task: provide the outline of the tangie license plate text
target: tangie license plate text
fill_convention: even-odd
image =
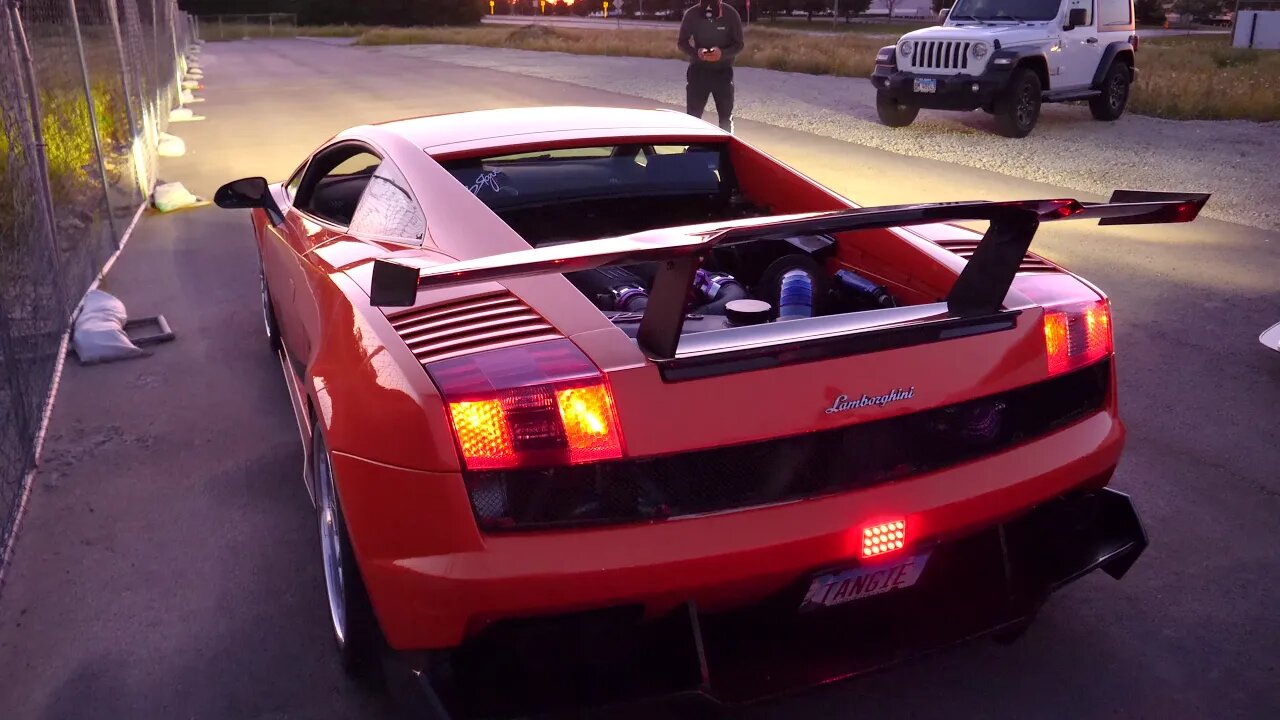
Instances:
[[[823,574],[815,577],[801,606],[801,610],[821,606],[832,606],[912,586],[919,578],[930,554],[924,553],[897,561],[855,568],[848,570]]]

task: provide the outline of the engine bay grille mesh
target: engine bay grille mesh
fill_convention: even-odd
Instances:
[[[473,297],[389,316],[393,327],[420,362],[424,364],[472,353],[563,337],[555,328],[520,299],[509,292],[504,291]]]
[[[997,452],[1045,434],[1102,409],[1110,387],[1110,360],[1034,385],[941,408],[804,435],[660,457],[535,470],[466,473],[465,478],[477,523],[487,532],[643,521],[762,506],[849,491],[943,468]]]
[[[979,243],[977,240],[936,240],[936,244],[953,253],[967,260],[971,258]],[[1060,272],[1059,268],[1051,263],[1036,255],[1027,253],[1019,267],[1019,272]]]

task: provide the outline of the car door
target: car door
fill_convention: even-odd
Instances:
[[[319,309],[316,297],[316,283],[327,281],[327,271],[315,266],[314,250],[347,237],[349,227],[371,178],[382,163],[382,155],[375,149],[363,143],[344,141],[319,151],[309,161],[298,182],[285,216],[284,231],[275,247],[263,255],[272,254],[269,281],[284,346],[294,360],[305,363],[309,360],[319,329]]]
[[[1095,4],[1094,0],[1068,0],[1064,5],[1060,19],[1060,24],[1065,27],[1070,10],[1080,8],[1085,9],[1087,13],[1086,23],[1068,30],[1062,30],[1060,37],[1060,67],[1051,79],[1050,89],[1054,91],[1086,89],[1092,85],[1094,76],[1102,56],[1105,44],[1101,42],[1097,32]]]

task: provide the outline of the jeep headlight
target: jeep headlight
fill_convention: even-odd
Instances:
[[[905,56],[910,56],[913,48],[912,41],[908,40],[903,40],[899,45],[899,49],[901,53]]]
[[[989,48],[987,44],[982,42],[976,42],[971,48],[971,53],[975,59],[982,59],[988,54]]]

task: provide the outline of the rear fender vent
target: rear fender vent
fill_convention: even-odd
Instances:
[[[478,352],[563,337],[555,328],[515,295],[504,291],[468,298],[425,308],[419,308],[388,316],[393,327],[417,358],[423,364]]]
[[[972,256],[978,244],[978,240],[935,240],[934,242],[941,247],[967,260]],[[1019,272],[1059,272],[1060,268],[1034,254],[1027,253],[1019,267]]]

